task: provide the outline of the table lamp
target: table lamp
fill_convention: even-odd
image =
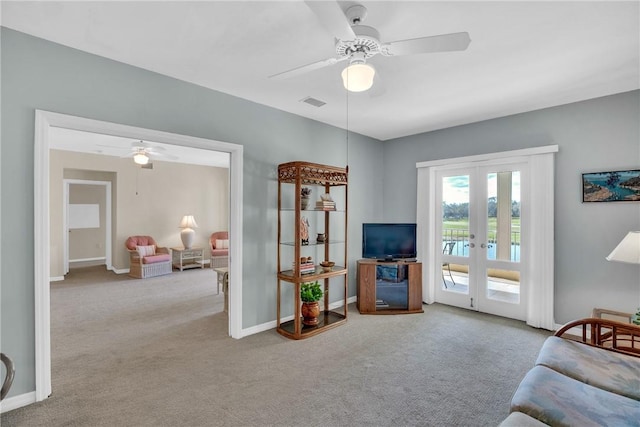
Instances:
[[[185,249],[191,249],[195,235],[193,228],[197,228],[198,226],[193,215],[184,215],[180,223],[179,228],[183,229],[180,234],[183,245]]]
[[[635,264],[640,264],[640,231],[630,231],[610,254],[606,258],[606,260]]]

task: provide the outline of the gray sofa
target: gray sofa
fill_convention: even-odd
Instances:
[[[503,427],[550,426],[640,426],[640,327],[634,325],[598,318],[587,318],[567,324],[546,340],[534,366],[526,375],[513,395],[510,415],[499,425]],[[574,328],[582,328],[582,337],[568,336],[567,332]]]

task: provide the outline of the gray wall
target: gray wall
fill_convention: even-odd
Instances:
[[[276,170],[279,163],[300,160],[343,166],[347,163],[346,131],[201,87],[2,28],[1,38],[2,136],[0,171],[2,201],[0,215],[1,249],[1,348],[16,362],[17,374],[10,397],[35,390],[34,351],[34,226],[33,222],[34,208],[34,110],[39,109],[244,145],[244,214],[243,329],[274,320],[276,307],[276,267],[277,191]],[[359,224],[381,217],[382,200],[372,196],[381,189],[382,175],[373,171],[382,167],[382,143],[353,133],[349,139],[350,179],[357,191],[350,191],[350,205],[356,208],[349,212],[351,239],[357,239]],[[349,265],[353,267],[359,251],[354,249]],[[349,285],[350,295],[356,295],[353,278]]]
[[[447,129],[384,142],[384,219],[388,221],[416,221],[416,162],[488,153],[556,144],[560,147],[556,157],[555,208],[555,262],[556,270],[555,315],[556,323],[564,323],[577,318],[589,316],[594,307],[633,312],[640,304],[640,267],[608,261],[604,259],[629,230],[640,230],[640,202],[599,203],[581,203],[581,173],[612,170],[640,169],[640,91],[621,94]]]

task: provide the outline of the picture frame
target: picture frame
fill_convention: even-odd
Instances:
[[[582,203],[601,202],[627,202],[640,201],[640,169],[635,169],[631,170],[624,170],[597,172],[582,173]]]

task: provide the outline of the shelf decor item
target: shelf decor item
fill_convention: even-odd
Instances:
[[[303,324],[309,326],[316,326],[319,322],[318,317],[320,313],[319,303],[317,302],[323,297],[323,292],[318,280],[314,282],[308,282],[300,285],[300,297],[302,304],[301,312],[303,319]]]
[[[308,245],[309,243],[309,222],[307,218],[302,216],[300,226],[300,233],[301,245]]]
[[[303,187],[301,190],[301,209],[304,210],[308,209],[308,208],[310,201],[310,197],[312,190],[311,188],[307,187]]]
[[[323,272],[331,272],[335,264],[335,262],[331,261],[324,261],[320,263],[321,268],[322,266]]]

